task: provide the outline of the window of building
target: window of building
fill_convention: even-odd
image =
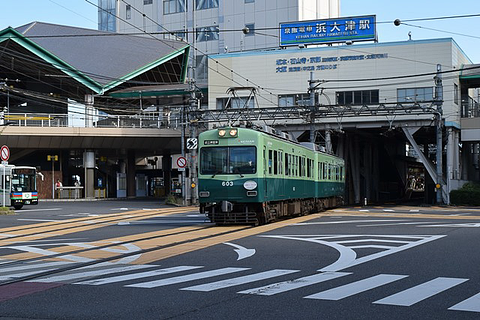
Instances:
[[[196,10],[200,10],[214,8],[218,8],[219,4],[219,0],[196,0]]]
[[[251,24],[246,24],[245,27],[248,28],[249,32],[245,34],[246,38],[248,36],[254,36],[255,26],[255,24],[253,23]]]
[[[196,66],[195,73],[196,79],[197,81],[206,80],[208,76],[208,55],[204,54],[200,54],[196,56]]]
[[[174,40],[181,41],[186,39],[186,32],[182,30],[178,30],[180,31],[173,31],[169,33],[164,34],[164,39],[170,40]]]
[[[143,1],[144,5],[149,5],[153,3],[153,0],[145,0]]]
[[[218,26],[210,26],[208,27],[201,27],[196,29],[196,38],[197,42],[210,41],[219,39],[219,30]]]
[[[232,109],[254,108],[255,104],[254,103],[254,99],[251,97],[234,97],[230,98],[217,98],[217,109],[219,110],[223,110],[227,108]]]
[[[164,15],[177,13],[186,11],[186,4],[185,0],[164,0],[163,3],[163,11]]]
[[[99,0],[98,21],[98,29],[104,31],[116,32],[116,0]]]
[[[459,88],[457,84],[455,82],[454,85],[454,103],[458,105],[459,97]]]
[[[363,91],[352,91],[336,92],[337,104],[342,105],[358,105],[379,104],[379,90],[365,90]]]
[[[254,0],[245,0],[245,3],[253,3],[256,1]]]
[[[126,19],[131,19],[131,5],[126,5]]]
[[[397,89],[397,101],[401,103],[401,102],[408,103],[412,103],[428,101],[432,101],[433,99],[433,87],[424,87],[420,88],[405,88]]]
[[[279,95],[278,98],[278,104],[280,107],[301,106],[309,106],[310,104],[310,98],[309,94],[305,93],[298,93],[300,94]]]

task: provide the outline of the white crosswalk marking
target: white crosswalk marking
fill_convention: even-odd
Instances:
[[[401,275],[382,274],[375,276],[331,289],[311,295],[304,297],[310,299],[333,300],[339,300],[362,292],[367,291],[392,282],[408,277],[407,275]]]
[[[196,291],[200,291],[207,292],[225,288],[240,285],[257,281],[271,278],[292,273],[298,272],[300,270],[289,270],[276,269],[267,271],[254,274],[215,282],[184,288],[180,290]]]
[[[461,311],[480,312],[480,293],[477,294],[451,307],[447,309],[449,310]]]
[[[452,278],[448,278],[440,277],[424,283],[400,292],[382,299],[374,302],[376,304],[383,304],[401,306],[410,306],[453,287],[462,283],[469,280],[468,279]]]
[[[51,267],[62,266],[67,264],[71,264],[71,262],[48,262],[46,263],[25,264],[20,265],[22,266],[17,266],[2,268],[0,270],[0,274],[4,274],[6,273],[10,275],[12,275],[10,273],[14,271],[32,270],[41,269],[46,269]]]
[[[19,278],[31,276],[39,273],[51,271],[56,269],[43,269],[45,270],[40,270],[25,272],[18,273],[5,276],[0,276],[0,281],[3,281],[17,279]]]
[[[164,286],[202,279],[216,276],[238,272],[248,270],[251,268],[240,268],[228,267],[226,268],[219,269],[208,271],[187,275],[158,280],[141,283],[129,285],[125,287],[150,288]]]
[[[178,272],[191,270],[203,267],[199,266],[177,266],[179,267],[174,267],[157,270],[130,274],[126,275],[122,275],[104,278],[98,279],[89,280],[75,283],[73,284],[92,285],[101,285],[132,280],[154,276],[163,275]]]
[[[103,268],[99,270],[89,271],[85,271],[86,268],[80,268],[72,271],[65,275],[61,275],[41,278],[32,280],[29,282],[45,282],[49,283],[56,282],[63,282],[71,280],[78,280],[84,278],[122,272],[135,270],[147,268],[158,267],[154,265],[143,265],[123,266],[119,266],[113,265],[108,268]]]
[[[348,275],[352,273],[336,272],[325,272],[289,281],[282,282],[269,285],[252,289],[237,292],[243,294],[250,294],[270,296],[273,295],[308,286],[319,283],[334,279]]]

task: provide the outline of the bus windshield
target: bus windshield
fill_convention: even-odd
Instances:
[[[36,191],[36,170],[32,168],[13,168],[12,171],[12,192],[32,192]]]
[[[200,173],[203,174],[252,174],[256,173],[256,148],[252,146],[247,147],[205,147],[201,149],[200,156]]]

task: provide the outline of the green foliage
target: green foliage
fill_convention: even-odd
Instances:
[[[480,206],[480,183],[466,183],[462,188],[458,190],[454,190],[450,192],[450,200],[451,204],[456,205],[461,205]]]
[[[172,194],[170,194],[166,197],[165,202],[165,204],[172,205],[181,205],[182,203],[182,199],[177,197]]]
[[[0,215],[4,215],[15,214],[15,211],[8,207],[0,207]]]

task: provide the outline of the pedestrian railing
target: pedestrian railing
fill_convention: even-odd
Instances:
[[[88,121],[78,115],[60,114],[28,113],[14,113],[5,114],[0,119],[3,120],[3,125],[30,127],[85,127],[108,128],[145,128],[160,129],[171,128],[175,129],[181,126],[180,118],[180,113],[175,112],[167,114],[157,113],[153,113],[138,115],[98,115],[93,117]]]

